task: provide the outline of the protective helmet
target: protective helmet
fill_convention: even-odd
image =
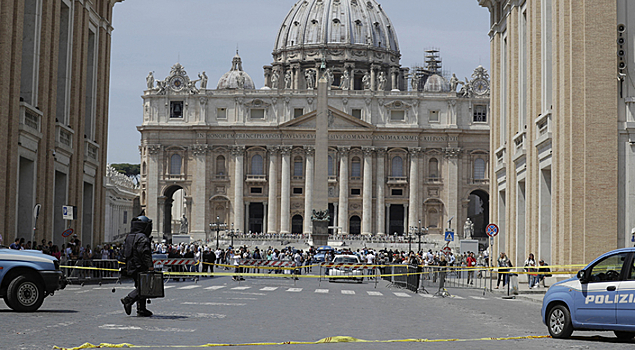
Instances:
[[[132,221],[140,221],[146,223],[152,223],[152,220],[146,216],[140,216],[133,218]]]
[[[139,216],[134,218],[131,221],[131,230],[132,228],[134,232],[136,227],[137,229],[136,233],[137,232],[143,232],[149,237],[152,231],[152,220],[146,216]]]

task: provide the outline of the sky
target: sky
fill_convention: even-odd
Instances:
[[[170,69],[177,62],[182,64],[191,79],[196,79],[198,73],[204,70],[209,78],[208,88],[215,88],[219,78],[231,68],[231,61],[238,47],[243,63],[243,68],[253,79],[257,89],[264,85],[264,73],[262,67],[272,63],[272,52],[278,31],[284,19],[297,0],[126,0],[114,6],[111,58],[108,155],[108,163],[139,163],[140,134],[136,129],[142,122],[142,95],[146,87],[145,78],[151,70],[157,80],[162,80],[169,75]],[[402,56],[401,65],[407,67],[424,64],[424,50],[432,48],[439,49],[445,71],[456,74],[459,79],[470,76],[479,64],[490,70],[489,11],[479,6],[477,0],[379,0],[396,31]]]

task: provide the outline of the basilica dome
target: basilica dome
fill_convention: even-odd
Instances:
[[[369,62],[394,65],[399,65],[399,47],[396,33],[390,20],[376,0],[300,0],[293,7],[286,17],[279,31],[274,48],[274,64],[279,63],[285,64],[294,61],[319,61],[323,58],[328,61],[337,61],[344,60],[348,62]]]
[[[217,87],[217,89],[255,89],[255,85],[251,77],[247,73],[243,71],[242,66],[242,61],[237,51],[232,61],[232,66],[231,70],[223,75],[219,80]]]
[[[443,77],[438,74],[434,74],[429,76],[425,84],[424,92],[450,92],[450,85],[448,81]]]

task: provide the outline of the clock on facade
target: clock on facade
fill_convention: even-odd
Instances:
[[[489,85],[487,80],[480,78],[477,79],[473,81],[473,90],[475,94],[482,95],[486,93],[489,89]]]
[[[180,76],[175,76],[171,78],[169,82],[171,88],[176,91],[180,91],[184,86],[184,81],[182,77]]]

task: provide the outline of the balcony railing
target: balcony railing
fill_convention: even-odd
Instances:
[[[228,176],[223,174],[216,174],[215,177],[216,180],[220,181],[224,181],[228,179]]]
[[[98,163],[98,157],[99,145],[94,142],[89,140],[85,140],[85,150],[84,154],[85,160],[92,162],[97,165]]]
[[[362,177],[361,179],[361,176],[351,176],[350,179],[350,181],[361,181]]]
[[[426,177],[426,182],[432,184],[437,184],[442,183],[442,178],[437,176]]]
[[[474,185],[488,185],[489,183],[489,179],[473,179],[475,178],[471,179],[471,183]]]
[[[333,175],[329,176],[328,177],[328,182],[334,183],[337,182],[338,178],[337,180],[337,176],[331,176]]]
[[[42,138],[41,131],[41,121],[43,114],[41,111],[35,108],[24,102],[20,102],[19,110],[20,122],[19,129],[39,138]]]
[[[264,175],[257,175],[249,174],[251,175],[247,175],[247,182],[266,182],[266,176]]]
[[[55,136],[56,146],[62,148],[66,149],[71,152],[73,148],[73,137],[74,131],[70,128],[60,123],[56,123],[56,134]]]
[[[186,179],[186,175],[184,174],[166,174],[165,177],[166,181],[185,181]]]
[[[294,176],[293,175],[292,180],[297,181],[302,181],[304,180],[304,176]]]
[[[407,177],[403,176],[389,176],[388,179],[387,183],[390,184],[407,184]]]

